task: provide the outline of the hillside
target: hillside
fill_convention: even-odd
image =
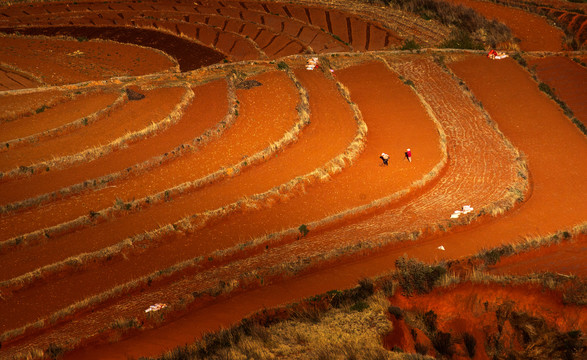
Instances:
[[[338,357],[397,358],[399,348],[412,354],[461,358],[527,358],[581,356],[585,353],[584,253],[587,213],[587,165],[585,67],[582,24],[558,28],[534,6],[466,0],[444,2],[246,1],[12,1],[0,6],[0,306],[0,358],[121,359],[151,357],[251,318],[267,347],[261,358],[292,358],[288,351],[313,353],[352,346]],[[295,316],[284,305],[315,296],[321,307],[312,315],[352,323],[353,316],[376,316],[382,323],[361,349],[353,332],[338,347],[323,339],[298,340],[307,350],[280,342],[289,331],[305,332],[306,318],[289,330],[272,328]],[[449,274],[430,282],[426,291],[411,292],[402,278],[408,265],[426,269],[426,263]],[[545,1],[542,7],[579,13],[584,5]],[[542,337],[553,336],[571,347],[558,351]],[[492,47],[509,56],[498,61],[485,56]],[[356,298],[358,280],[374,288]],[[436,322],[422,325],[421,315],[431,311]],[[332,290],[349,297],[333,303]],[[166,304],[161,310],[145,312],[153,304]],[[262,349],[258,339],[250,340],[249,347]],[[381,153],[389,154],[389,166],[380,161]],[[538,330],[529,336],[526,321]],[[473,337],[477,351],[466,347]],[[494,320],[495,311],[508,313]]]

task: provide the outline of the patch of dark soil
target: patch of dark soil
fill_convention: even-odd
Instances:
[[[90,39],[98,39],[111,40],[123,43],[129,43],[137,45],[159,49],[173,57],[178,61],[181,71],[189,71],[214,64],[222,61],[226,56],[212,49],[185,39],[154,30],[134,28],[116,27],[90,27],[68,26],[60,26],[58,27],[5,28],[0,28],[0,32],[9,33],[18,33],[26,35],[67,36],[85,40]]]
[[[129,100],[135,100],[135,101],[144,99],[145,97],[145,95],[135,91],[131,89],[126,89],[126,93]]]
[[[239,89],[248,89],[262,85],[263,84],[256,80],[245,80],[236,85],[236,88]]]

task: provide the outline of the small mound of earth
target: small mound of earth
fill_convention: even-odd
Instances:
[[[129,100],[135,100],[135,101],[144,99],[145,97],[145,95],[137,92],[131,89],[126,89],[126,93]]]
[[[239,89],[248,89],[262,85],[263,84],[256,80],[245,80],[236,85],[236,88]]]

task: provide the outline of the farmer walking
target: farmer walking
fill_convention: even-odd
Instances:
[[[411,158],[412,154],[411,155],[411,150],[408,148],[405,153],[405,156],[409,162],[411,162]]]
[[[382,158],[383,164],[383,165],[388,166],[389,155],[385,153],[382,153],[380,156],[381,160]]]

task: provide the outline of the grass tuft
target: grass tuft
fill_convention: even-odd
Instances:
[[[399,283],[405,296],[410,296],[415,293],[422,294],[430,292],[439,280],[448,272],[444,266],[436,265],[428,265],[418,261],[415,259],[410,259],[404,255],[396,260],[395,264],[398,271]]]

